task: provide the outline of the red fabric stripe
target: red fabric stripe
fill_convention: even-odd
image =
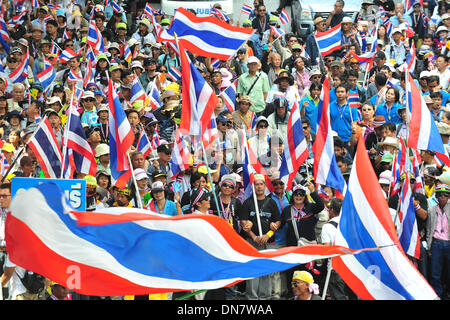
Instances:
[[[335,271],[339,274],[344,281],[357,296],[363,300],[376,300],[370,293],[365,286],[362,281],[353,274],[340,257],[335,257],[337,258],[332,258],[332,266]]]

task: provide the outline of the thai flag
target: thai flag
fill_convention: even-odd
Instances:
[[[105,50],[104,43],[102,35],[100,31],[95,24],[95,22],[91,20],[89,26],[87,40],[87,44],[91,46],[95,53],[97,55],[105,52]]]
[[[189,162],[191,153],[190,152],[187,144],[184,140],[183,136],[180,131],[176,127],[175,135],[175,139],[170,162],[171,174],[172,172],[171,180],[175,180],[178,175],[185,170],[189,169]]]
[[[336,161],[334,150],[334,143],[330,121],[329,98],[329,81],[327,76],[324,81],[320,100],[318,104],[318,123],[317,127],[316,138],[312,148],[314,155],[314,176],[315,182],[335,189],[344,195],[347,187],[344,179]]]
[[[360,100],[358,92],[353,90],[349,90],[348,96],[348,100],[347,101],[350,108],[354,107],[355,108],[359,108],[360,106]]]
[[[217,128],[216,119],[215,115],[213,114],[210,119],[209,124],[206,128],[206,129],[202,137],[202,140],[205,148],[206,148],[211,145],[215,142],[218,143],[219,141],[219,133]]]
[[[411,75],[408,72],[408,81],[406,81],[406,90],[408,105],[406,109],[407,113],[407,118],[410,119],[410,127],[407,144],[408,147],[419,150],[429,150],[435,152],[436,154],[440,154],[441,158],[447,166],[450,166],[450,160],[447,152],[444,146],[436,125],[424,100]]]
[[[92,70],[93,72],[92,60],[88,58],[88,60],[86,68],[86,73],[83,82],[83,88],[86,88],[87,84],[94,81],[94,76]]]
[[[74,168],[79,172],[83,174],[95,176],[97,171],[97,165],[94,151],[86,139],[85,131],[82,126],[78,112],[71,108],[73,110],[69,113],[69,117],[66,123],[67,125],[65,130],[69,130],[65,135],[68,139],[63,139],[66,143],[66,155],[65,159],[73,159]],[[68,170],[67,160],[63,170],[67,173],[73,170]],[[73,174],[64,174],[64,178],[73,178]],[[71,154],[69,158],[67,153],[70,149]]]
[[[406,153],[407,151],[405,143],[403,139],[400,139],[399,148],[398,152],[394,157],[393,165],[392,170],[393,176],[391,196],[396,194],[396,193],[400,191],[401,187],[400,186],[400,178],[402,174],[406,173],[407,158]]]
[[[59,56],[59,52],[61,51],[59,47],[53,42],[52,43],[50,51],[50,54],[55,55],[57,57]]]
[[[168,71],[168,76],[173,82],[177,82],[182,76],[181,72],[174,66],[171,66]]]
[[[8,257],[13,263],[59,283],[67,284],[69,289],[84,295],[107,296],[141,295],[155,293],[219,288],[229,286],[248,279],[255,278],[291,268],[318,259],[325,259],[342,255],[357,254],[361,252],[334,246],[309,246],[284,248],[267,252],[257,250],[231,228],[227,221],[218,216],[190,214],[171,217],[143,209],[127,208],[108,208],[93,212],[80,212],[73,210],[69,200],[58,185],[51,183],[43,183],[17,194],[12,200],[6,222],[5,239],[8,246]],[[66,270],[77,270],[77,278],[74,282],[73,273]],[[54,233],[59,236],[47,236]]]
[[[402,250],[388,206],[381,189],[366,150],[362,135],[359,141],[349,180],[347,193],[343,202],[338,227],[334,244],[348,247],[352,249],[381,247],[381,250],[366,251],[354,256],[342,256],[331,259],[333,268],[356,295],[363,300],[434,300],[437,295]]]
[[[147,2],[145,7],[144,12],[148,17],[152,17],[153,15],[154,10],[153,9],[150,3]]]
[[[233,83],[219,94],[221,96],[224,98],[225,104],[228,109],[230,112],[234,112],[235,110],[236,95],[237,85],[237,81],[236,79]]]
[[[274,26],[270,26],[271,29],[273,34],[277,37],[276,38],[282,37],[282,36],[287,32],[283,30],[275,27]]]
[[[286,190],[292,190],[292,182],[300,167],[308,157],[308,149],[306,140],[303,131],[299,107],[297,102],[295,102],[291,110],[287,125],[287,136],[285,139],[284,149],[281,160],[281,165],[279,169],[280,173],[280,179],[285,182]]]
[[[323,56],[329,55],[332,52],[341,48],[341,24],[339,24],[334,27],[326,31],[322,32],[317,32],[315,36],[319,50],[320,54]]]
[[[152,150],[151,142],[150,142],[144,129],[142,127],[140,133],[138,140],[137,147],[137,151],[143,153],[145,159],[148,155],[149,155]]]
[[[160,140],[159,133],[157,127],[155,127],[155,130],[151,140],[151,144],[153,149],[156,150],[157,148],[160,144]]]
[[[152,110],[155,110],[161,107],[162,106],[160,100],[160,94],[155,83],[155,79],[154,81],[152,81],[151,89],[150,89],[148,97],[149,97],[150,107],[151,105]]]
[[[214,69],[220,68],[219,67],[221,63],[221,60],[219,59],[213,59],[211,62],[211,67]]]
[[[137,76],[133,80],[132,84],[131,91],[130,103],[132,104],[137,101],[140,100],[145,101],[146,97],[145,91],[143,89]]]
[[[400,208],[398,214],[398,218],[400,222],[399,230],[397,230],[400,242],[405,253],[414,258],[419,259],[420,257],[420,238],[417,225],[415,209],[413,199],[413,192],[410,186],[410,179],[407,173],[403,185],[403,190],[400,201],[401,200]]]
[[[366,52],[367,48],[367,36],[365,32],[360,32],[361,42],[361,50],[363,53]]]
[[[60,178],[62,167],[62,155],[61,148],[56,138],[55,133],[47,117],[45,117],[34,134],[30,139],[28,143],[34,154],[46,178]]]
[[[48,3],[46,4],[48,8],[56,10],[59,10],[63,8],[59,5],[55,3]]]
[[[354,58],[361,64],[368,63],[369,65],[373,63],[373,60],[375,56],[376,52],[377,40],[375,40],[371,49],[371,51],[360,56],[359,56],[353,51],[349,51],[350,55]],[[373,52],[372,50],[373,48]]]
[[[20,83],[24,81],[28,76],[29,57],[29,53],[27,50],[26,56],[17,68],[17,69],[8,75],[9,78],[12,83]]]
[[[1,156],[1,160],[0,158],[1,164],[1,168],[0,173],[4,176],[8,171],[10,167],[10,165],[6,157],[5,157],[2,152]]]
[[[230,19],[222,10],[214,8],[211,8],[210,11],[211,16],[213,16],[223,21],[228,22],[230,21]]]
[[[250,28],[242,28],[234,26],[213,17],[198,17],[183,8],[179,8],[176,12],[169,30],[162,30],[158,35],[157,42],[165,42],[163,41],[175,42],[175,34],[177,35],[179,43],[183,45],[189,52],[205,57],[216,58],[223,60],[228,60],[250,37],[253,34],[254,30]]]
[[[126,41],[123,46],[123,56],[124,60],[128,63],[130,63],[132,58],[132,54],[130,49]]]
[[[282,24],[286,24],[290,22],[291,21],[290,18],[285,9],[282,9],[280,15],[280,21]]]
[[[112,8],[115,13],[120,13],[124,10],[122,8],[118,3],[117,5],[116,1],[112,0],[111,2],[112,4]]]
[[[241,144],[242,154],[243,182],[245,198],[251,197],[252,193],[252,185],[254,182],[254,176],[256,173],[255,169],[254,169],[250,160],[249,147],[244,128],[241,138]]]
[[[8,31],[7,26],[3,18],[0,18],[0,34],[3,39],[7,42],[11,42],[12,41]]]
[[[66,63],[73,58],[78,56],[79,55],[81,51],[80,52],[76,52],[69,48],[66,48],[64,51],[63,50],[59,56],[59,61],[62,63]]]
[[[127,184],[131,176],[130,168],[127,156],[127,152],[134,142],[135,137],[117,94],[110,78],[108,84],[108,104],[110,109],[109,116],[109,127],[110,165],[111,170],[112,184],[117,186],[119,189],[123,189]]]
[[[71,39],[71,38],[68,32],[67,28],[66,27],[63,33],[62,37],[64,41]]]
[[[416,63],[416,50],[414,42],[412,42],[411,48],[407,55],[406,60],[407,70],[412,73],[414,73],[414,71]]]
[[[253,9],[251,6],[244,4],[242,8],[241,7],[241,12],[245,14],[250,15],[252,13]]]
[[[183,74],[182,81],[182,88],[189,88],[186,90],[182,90],[182,103],[180,129],[184,132],[194,136],[201,137],[209,124],[209,122],[216,106],[217,106],[218,99],[214,92],[210,86],[192,63],[183,47],[179,44],[181,65]]]
[[[45,93],[52,85],[56,77],[56,74],[52,64],[45,56],[44,58],[44,70],[38,74],[36,75],[43,88]]]
[[[35,123],[38,124],[42,121],[41,116],[40,115],[36,115],[35,118]]]
[[[412,160],[412,168],[414,172],[415,179],[414,192],[418,193],[423,194],[425,195],[425,191],[423,178],[420,169],[422,162],[419,151],[417,150],[412,150],[414,156]]]
[[[76,81],[83,80],[83,77],[78,74],[77,74],[71,67],[68,75],[67,80],[68,81]]]
[[[253,109],[250,115],[250,121],[249,119],[250,129],[252,129],[254,131],[256,130],[256,126],[257,122],[256,121],[258,117],[257,116],[254,109]]]
[[[22,22],[23,17],[25,16],[28,10],[25,10],[19,14],[12,17],[11,19],[11,23],[14,24],[21,24]]]

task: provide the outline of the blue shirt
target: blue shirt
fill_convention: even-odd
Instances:
[[[308,96],[303,98],[300,102],[300,106],[303,107],[303,103],[307,100],[309,104],[305,107],[305,116],[310,123],[311,131],[311,132],[316,133],[317,129],[318,108],[318,106],[310,96]]]
[[[402,120],[398,114],[398,109],[402,106],[397,102],[392,105],[392,106],[389,111],[386,105],[386,103],[384,103],[376,107],[375,116],[381,115],[384,116],[386,122],[391,122],[397,125],[398,124],[402,123]]]
[[[330,119],[332,130],[336,131],[338,135],[344,142],[349,142],[351,135],[351,125],[352,121],[358,121],[359,119],[357,108],[349,108],[348,103],[342,106],[337,103],[337,101],[330,102]]]
[[[278,245],[285,245],[286,243],[286,238],[287,224],[284,224],[284,226],[276,231],[274,235],[275,237],[275,243]],[[284,208],[288,206],[289,206],[289,201],[286,196],[286,195],[283,196],[281,200],[275,195],[271,192],[270,196],[276,203],[281,215]]]
[[[163,208],[163,212],[159,212],[156,203],[155,205],[156,211],[160,214],[162,214],[172,216],[176,216],[177,214],[177,210],[175,202],[168,200],[166,200],[166,204],[164,210]]]
[[[450,93],[447,92],[443,90],[438,91],[442,94],[442,101],[441,106],[446,106],[446,104],[447,104],[450,97]],[[431,94],[429,92],[425,92],[424,94],[423,92],[423,95],[427,95]]]

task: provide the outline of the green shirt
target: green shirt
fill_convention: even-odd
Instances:
[[[254,108],[256,113],[263,112],[266,106],[264,94],[268,92],[270,88],[270,86],[267,75],[263,72],[261,72],[261,75],[251,90],[250,94],[248,94],[249,89],[251,88],[259,73],[256,73],[252,78],[247,71],[239,77],[237,89],[237,93],[246,96],[247,94],[251,98],[254,103]]]

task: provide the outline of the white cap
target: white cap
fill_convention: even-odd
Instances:
[[[110,149],[108,144],[107,144],[101,143],[103,144],[99,144],[95,149],[95,156],[97,157],[101,157],[99,156],[105,155],[110,153]]]
[[[148,177],[146,173],[143,169],[139,168],[138,168],[134,170],[134,174],[137,182],[138,181],[139,181],[143,179],[148,179]]]
[[[441,25],[441,26],[437,28],[436,33],[437,35],[440,31],[444,31],[448,32],[448,30],[446,26]]]
[[[152,191],[160,190],[164,190],[164,186],[163,182],[159,181],[154,181],[156,182],[153,182],[151,187]]]
[[[430,75],[429,71],[425,71],[427,70],[423,71],[420,73],[419,79],[425,77],[429,77]]]
[[[402,30],[398,27],[397,27],[393,29],[392,34],[393,35],[398,32],[401,33],[402,33]]]
[[[394,66],[390,63],[389,62],[384,64],[387,66],[388,66],[391,72],[395,72],[396,71]]]
[[[344,16],[342,20],[342,23],[353,23],[353,21],[350,17],[346,16]]]
[[[250,56],[247,60],[247,64],[254,63],[260,63],[260,60],[255,56]]]

